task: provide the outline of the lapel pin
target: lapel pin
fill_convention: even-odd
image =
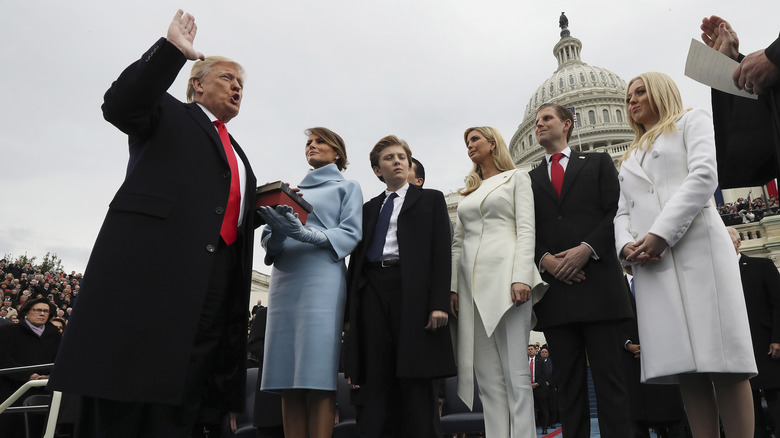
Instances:
[[[586,159],[586,157],[584,156],[579,156],[578,158],[582,160]]]

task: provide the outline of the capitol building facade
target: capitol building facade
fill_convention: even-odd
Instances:
[[[575,127],[570,142],[572,149],[584,152],[608,152],[616,163],[627,149],[634,135],[628,123],[625,111],[625,100],[626,82],[616,74],[605,68],[588,65],[581,60],[582,42],[571,36],[567,26],[567,20],[562,16],[561,38],[552,50],[559,66],[554,73],[537,88],[527,104],[523,119],[508,146],[516,167],[529,170],[542,161],[544,150],[535,139],[535,119],[537,107],[545,103],[559,104],[572,110],[576,117]]]

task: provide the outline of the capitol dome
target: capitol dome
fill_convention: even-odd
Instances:
[[[574,110],[577,122],[569,144],[572,149],[585,152],[596,151],[607,151],[617,162],[634,138],[634,134],[628,123],[624,100],[627,83],[615,73],[605,68],[588,65],[581,60],[582,42],[576,38],[570,36],[567,18],[562,14],[560,21],[561,27],[561,38],[552,50],[558,64],[558,69],[538,87],[527,104],[523,120],[511,140],[509,147],[515,165],[520,168],[530,169],[540,161],[544,154],[544,150],[537,142],[535,136],[535,117],[537,108],[544,103],[555,103]]]

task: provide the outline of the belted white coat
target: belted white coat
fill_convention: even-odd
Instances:
[[[624,246],[641,238],[649,232],[664,238],[669,246],[659,262],[633,267],[639,334],[642,343],[641,376],[643,383],[675,383],[679,373],[745,373],[753,376],[757,371],[751,345],[748,321],[735,251],[727,231],[711,198],[717,186],[716,158],[711,115],[697,108],[683,114],[676,121],[677,132],[665,134],[657,138],[649,151],[636,151],[622,163],[619,174],[621,193],[615,223],[616,247],[619,257]]]

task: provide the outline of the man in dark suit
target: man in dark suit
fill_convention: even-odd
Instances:
[[[122,437],[188,437],[200,414],[214,407],[222,412],[242,410],[246,371],[246,317],[251,277],[252,245],[255,225],[254,192],[256,181],[245,155],[223,125],[238,114],[242,96],[242,67],[227,58],[203,56],[192,47],[196,29],[193,17],[179,10],[170,25],[167,34],[116,80],[104,96],[103,117],[128,135],[130,154],[125,180],[112,201],[94,247],[78,299],[51,376],[51,389],[83,395],[83,407],[75,436]],[[165,93],[187,60],[202,59],[194,64],[188,86],[188,105]],[[134,308],[139,302],[155,304],[145,307],[143,324],[116,325],[114,309]],[[116,279],[143,278],[144,287]]]
[[[536,136],[546,153],[545,161],[530,172],[534,194],[536,221],[536,262],[550,288],[534,309],[538,320],[535,329],[544,331],[550,347],[557,352],[553,379],[559,386],[559,407],[564,433],[567,438],[590,437],[590,423],[588,411],[587,361],[590,361],[597,401],[600,433],[606,438],[624,438],[630,435],[630,426],[627,396],[623,374],[620,365],[620,322],[632,315],[615,249],[613,219],[617,209],[619,189],[616,169],[608,154],[583,154],[571,150],[567,145],[573,126],[573,115],[561,105],[545,104],[537,111]]]
[[[362,437],[439,437],[438,403],[432,379],[454,376],[456,372],[450,334],[447,330],[451,265],[449,219],[443,194],[438,191],[420,188],[407,182],[411,159],[411,151],[406,143],[392,135],[380,140],[370,153],[370,159],[375,175],[387,185],[385,192],[365,203],[363,210],[363,240],[352,254],[348,274],[348,341],[346,371],[351,383],[359,386],[363,405],[357,422]]]
[[[776,437],[780,435],[780,274],[774,264],[770,259],[747,256],[738,252],[742,242],[739,233],[736,229],[729,227],[728,229],[738,255],[742,282],[756,362],[758,367],[758,375],[750,379],[754,399],[755,419],[755,436],[761,438],[769,438],[766,419],[762,408],[761,395],[766,400],[769,414],[774,425],[773,432]]]
[[[537,415],[538,420],[536,424],[541,427],[543,435],[547,433],[547,429],[549,422],[548,402],[549,390],[549,379],[547,373],[547,368],[544,359],[536,354],[536,350],[535,345],[528,345],[527,352],[529,359],[529,365],[531,372],[531,385],[533,392],[534,405]]]

